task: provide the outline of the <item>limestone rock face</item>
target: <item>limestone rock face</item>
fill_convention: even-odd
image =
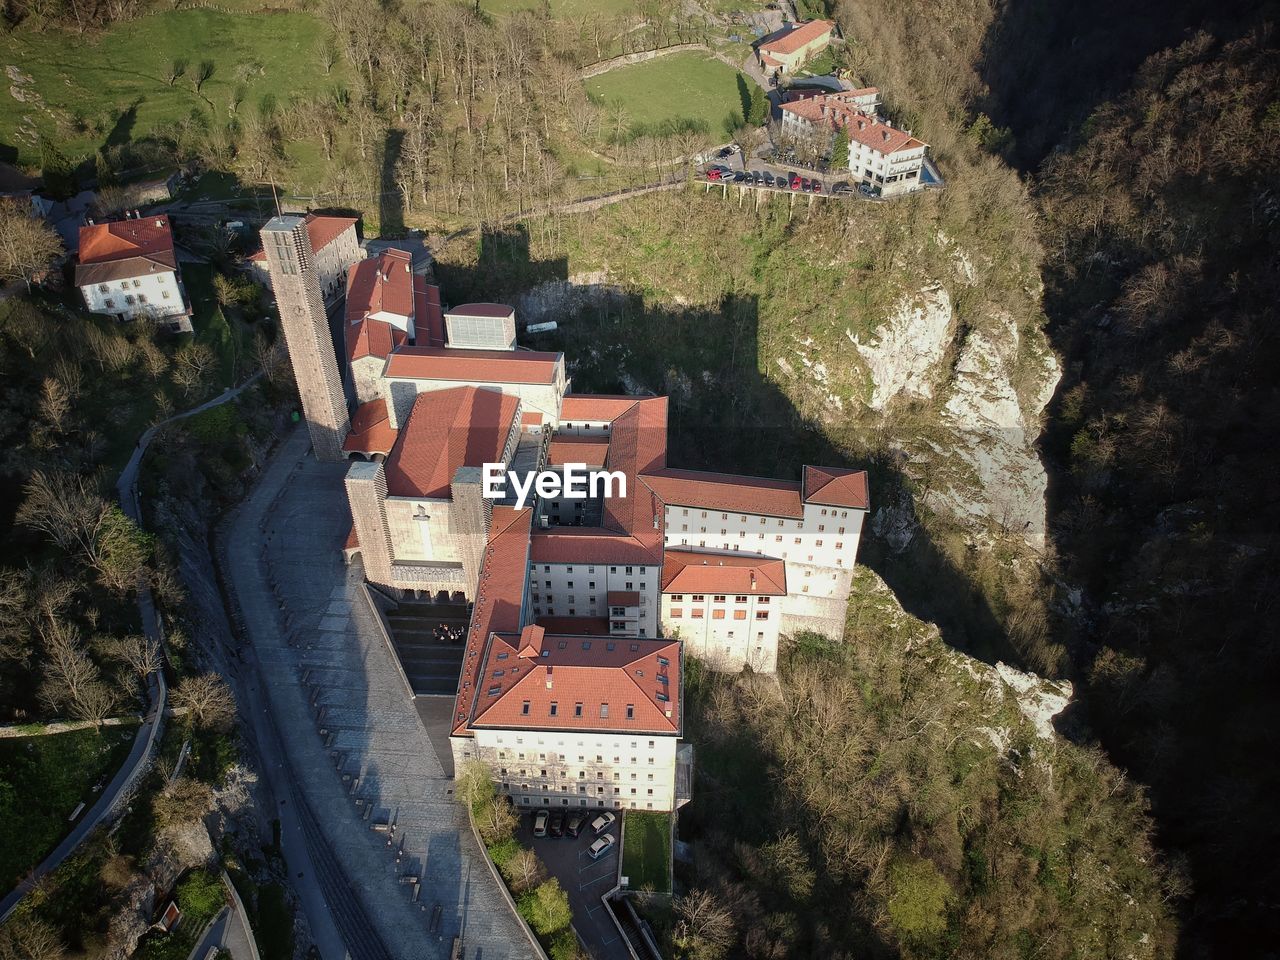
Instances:
[[[899,396],[932,397],[938,374],[936,368],[944,356],[952,335],[953,308],[949,294],[942,287],[933,287],[921,291],[917,297],[903,298],[894,314],[876,330],[872,339],[866,344],[846,331],[868,369],[872,382],[872,392],[868,405],[874,410],[882,410],[891,399]]]

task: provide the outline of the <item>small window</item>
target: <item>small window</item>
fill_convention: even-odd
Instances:
[[[550,705],[550,715],[554,717],[558,715],[558,704],[556,701],[552,701]]]
[[[608,718],[609,714],[609,703],[600,703],[600,718]]]
[[[634,719],[634,704],[628,704],[626,710],[627,708],[627,719]]]
[[[526,700],[522,702],[522,715],[528,715],[530,712],[530,701]]]
[[[575,711],[574,713],[575,717],[582,717],[583,713],[583,703],[579,702],[575,704]]]

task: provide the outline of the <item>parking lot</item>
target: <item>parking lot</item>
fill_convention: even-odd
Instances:
[[[573,914],[574,927],[596,960],[627,960],[629,953],[601,900],[617,883],[621,852],[621,815],[601,835],[612,835],[616,843],[598,860],[592,860],[587,850],[596,837],[589,824],[601,811],[590,807],[584,811],[587,818],[579,837],[534,837],[533,821],[536,810],[522,811],[516,840],[535,851],[546,867],[550,876],[555,877],[567,894]],[[567,820],[573,811],[564,811]]]

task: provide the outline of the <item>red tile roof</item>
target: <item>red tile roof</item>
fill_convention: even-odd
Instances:
[[[869,116],[841,98],[842,94],[828,94],[801,99],[782,104],[780,109],[815,124],[825,124],[832,129],[845,129],[852,142],[862,144],[884,155],[925,147],[927,144],[913,137],[910,133]]]
[[[413,284],[415,311],[414,319],[415,331],[415,345],[440,348],[445,345],[445,327],[442,309],[440,287],[427,283],[423,277],[415,275]]]
[[[449,498],[451,482],[459,466],[476,466],[500,460],[519,406],[517,397],[469,386],[419,393],[386,463],[386,480],[389,495],[434,498]]]
[[[676,469],[665,469],[644,475],[643,479],[666,504],[725,512],[760,514],[778,517],[801,518],[803,514],[800,484],[796,482]]]
[[[80,264],[100,263],[145,256],[163,262],[171,267],[175,265],[172,232],[167,216],[159,215],[80,226],[79,259]]]
[[[573,423],[608,423],[631,407],[639,398],[632,396],[569,394],[563,398],[560,418],[562,422]]]
[[[479,679],[484,669],[486,650],[491,632],[511,633],[521,630],[521,617],[528,564],[529,536],[532,511],[529,507],[521,510],[494,505],[490,524],[489,539],[482,561],[455,704],[454,735],[467,735],[467,722],[479,691]]]
[[[758,50],[778,55],[788,55],[796,52],[806,45],[831,33],[836,24],[825,20],[811,20],[796,24],[794,28],[783,36],[761,43]]]
[[[608,437],[579,436],[570,434],[556,434],[548,445],[547,464],[554,466],[560,466],[569,463],[581,463],[591,466],[603,466],[606,462],[609,446]]]
[[[599,636],[609,634],[609,619],[600,617],[563,617],[543,616],[537,618],[536,623],[550,633],[562,635]]]
[[[812,466],[804,467],[804,499],[809,503],[856,508],[865,510],[869,508],[868,476],[866,471]]]
[[[654,545],[633,536],[602,527],[552,527],[547,530],[535,529],[531,545],[531,560],[537,562],[564,564],[601,562],[606,561],[622,563],[656,564],[661,561],[661,544]]]
[[[662,580],[663,593],[758,595],[782,596],[787,594],[785,563],[780,559],[745,556],[738,554],[711,554],[674,550],[668,550],[665,555]]]
[[[397,438],[397,430],[390,425],[385,399],[377,399],[360,405],[351,419],[351,431],[344,441],[343,448],[345,452],[357,452],[371,455],[376,453],[385,455],[391,451]]]
[[[349,323],[356,323],[370,314],[383,312],[407,317],[413,314],[413,277],[410,254],[389,248],[376,257],[356,261],[350,268],[347,281],[346,318]]]
[[[633,607],[638,607],[640,602],[640,595],[638,591],[608,591],[606,595],[608,606]]]
[[[626,732],[677,735],[681,732],[680,699],[680,642],[672,640],[546,635],[536,636],[496,633],[491,639],[482,674],[477,679],[474,715],[470,727]],[[583,704],[582,716],[577,715],[576,704]]]
[[[541,426],[544,418],[541,411],[523,411],[521,415],[521,422],[522,426]]]
[[[391,356],[385,372],[386,378],[425,379],[466,382],[552,384],[557,380],[557,367],[563,363],[561,354],[549,352],[455,349],[415,346],[398,348]]]
[[[514,313],[514,307],[509,305],[493,303],[471,303],[459,305],[447,311],[447,315],[505,318]]]

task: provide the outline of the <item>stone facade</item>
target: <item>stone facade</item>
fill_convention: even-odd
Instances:
[[[346,459],[342,447],[350,426],[342,379],[330,334],[314,257],[304,219],[299,216],[285,215],[274,218],[265,225],[261,234],[268,267],[292,366],[315,455],[321,461],[340,462]]]

